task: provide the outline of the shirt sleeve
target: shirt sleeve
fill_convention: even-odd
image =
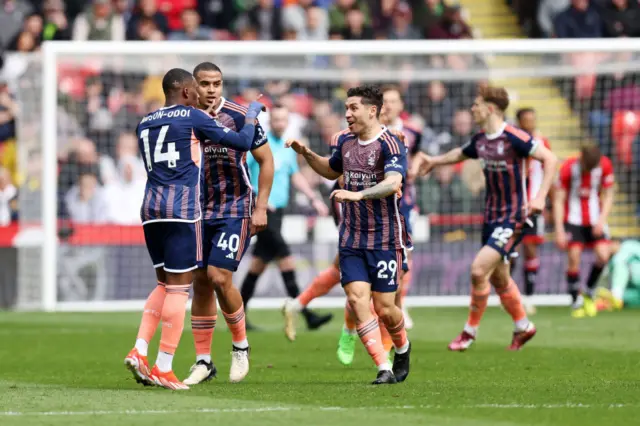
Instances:
[[[224,126],[219,122],[204,112],[200,110],[193,108],[191,113],[193,130],[196,137],[201,140],[208,139],[212,141],[240,151],[247,151],[251,148],[251,144],[255,135],[255,125],[245,123],[240,132],[235,132]]]
[[[473,159],[477,159],[478,157],[476,143],[478,139],[477,135],[473,137],[462,147],[462,152],[465,157]]]
[[[609,188],[613,186],[615,182],[615,178],[612,163],[610,159],[606,156],[602,156],[601,161],[602,175],[601,180],[601,184],[602,188]]]
[[[508,126],[506,132],[508,132],[509,140],[514,149],[518,156],[523,157],[527,157],[531,155],[535,150],[538,146],[539,142],[535,139],[528,133],[520,129],[514,127]]]
[[[343,172],[342,148],[342,142],[341,137],[338,141],[337,146],[332,146],[331,155],[329,159],[329,166],[335,171],[339,173]]]
[[[252,142],[251,149],[252,150],[256,149],[263,145],[267,143],[267,137],[265,132],[261,125],[258,123],[255,127],[255,133],[254,138]]]
[[[391,136],[383,141],[382,145],[382,149],[384,169],[384,173],[396,172],[401,174],[403,178],[406,176],[407,164],[407,151],[406,147],[397,137],[390,135]]]

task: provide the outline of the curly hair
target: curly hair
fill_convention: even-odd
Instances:
[[[347,97],[361,97],[362,104],[367,105],[372,105],[377,108],[376,117],[379,117],[383,103],[383,94],[378,86],[368,85],[364,85],[351,88],[347,91]]]

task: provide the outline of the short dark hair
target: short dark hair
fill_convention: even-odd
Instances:
[[[396,91],[399,95],[401,99],[401,101],[403,97],[401,88],[400,87],[400,86],[393,84],[387,84],[382,87],[381,92],[384,96],[384,93],[391,91]]]
[[[482,87],[479,91],[479,96],[482,97],[485,102],[489,102],[495,104],[503,113],[508,108],[509,104],[509,98],[506,89],[499,87],[488,86]]]
[[[379,117],[383,103],[383,96],[378,86],[368,85],[361,85],[363,86],[358,86],[348,89],[347,94],[348,97],[361,97],[361,102],[366,105],[371,105],[376,106],[377,110],[376,113],[376,117]]]
[[[220,68],[215,64],[211,62],[202,62],[195,67],[193,71],[193,76],[197,78],[197,74],[202,71],[211,72],[219,72],[222,76],[222,72]]]
[[[591,170],[595,168],[599,165],[602,154],[597,144],[591,143],[585,143],[581,148],[581,163],[587,170]]]
[[[517,110],[516,115],[517,120],[520,121],[523,115],[530,113],[535,113],[535,109],[530,107],[524,107],[526,108],[521,108]]]
[[[162,86],[163,90],[165,96],[170,95],[174,93],[178,90],[182,88],[187,82],[193,81],[193,75],[186,70],[179,68],[173,68],[167,72],[163,78],[162,82]]]

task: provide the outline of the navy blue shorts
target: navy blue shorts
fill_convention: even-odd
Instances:
[[[250,218],[227,218],[223,219],[214,219],[203,221],[204,234],[203,257],[205,261],[205,266],[211,266],[235,272],[238,268],[239,264],[250,244],[251,237],[250,226]]]
[[[484,224],[482,235],[482,246],[488,246],[498,251],[506,260],[515,252],[517,247],[523,239],[525,223],[511,222],[502,222],[498,223]]]
[[[190,271],[202,266],[202,226],[200,221],[193,223],[166,221],[159,221],[143,225],[145,240],[154,268],[162,267],[165,271],[173,273],[181,273]]]
[[[402,250],[373,250],[345,248],[341,247],[339,250],[339,258],[341,278],[341,282],[343,286],[355,281],[361,281],[370,283],[372,291],[384,293],[385,292],[396,292],[398,285],[399,272],[405,262],[405,257]]]

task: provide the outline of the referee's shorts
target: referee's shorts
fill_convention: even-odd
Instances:
[[[266,263],[268,263],[275,259],[280,259],[291,255],[290,248],[284,240],[281,232],[283,216],[283,209],[277,209],[274,211],[267,211],[267,217],[268,221],[266,229],[256,234],[256,242],[253,251],[253,255]]]

